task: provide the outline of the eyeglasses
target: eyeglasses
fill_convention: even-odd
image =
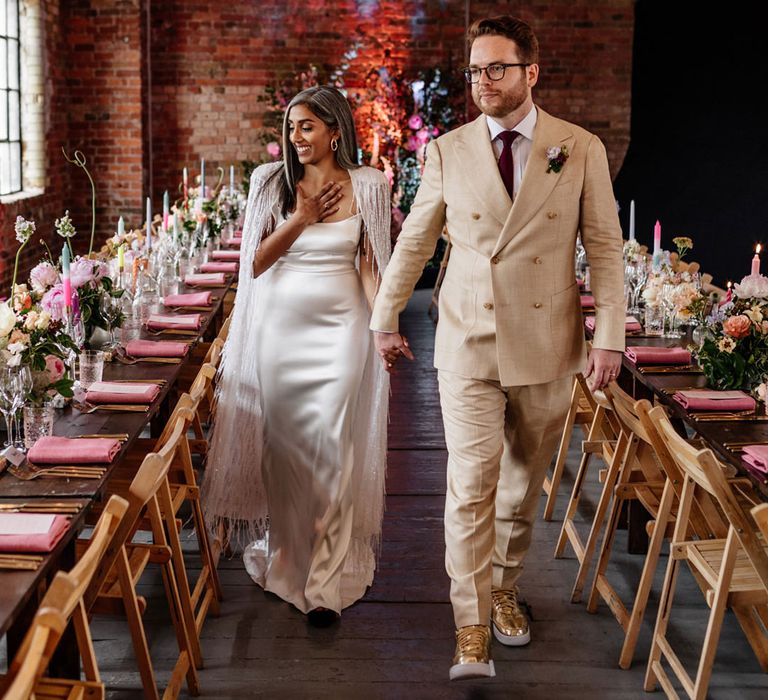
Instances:
[[[506,69],[513,67],[527,67],[531,64],[525,63],[496,63],[483,67],[468,67],[463,69],[462,72],[467,83],[473,84],[479,81],[484,70],[489,80],[494,81],[498,81],[504,78]]]

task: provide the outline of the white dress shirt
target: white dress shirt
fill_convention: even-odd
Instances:
[[[532,148],[534,130],[537,120],[537,111],[534,105],[527,115],[515,126],[511,130],[517,131],[519,135],[511,145],[514,167],[514,183],[513,187],[514,195],[518,193]],[[493,149],[497,160],[501,157],[504,142],[497,136],[507,130],[491,117],[486,115],[486,118]]]

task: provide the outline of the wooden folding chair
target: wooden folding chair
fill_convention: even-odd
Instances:
[[[648,414],[683,476],[683,487],[672,539],[667,567],[644,685],[646,691],[654,690],[658,681],[669,698],[678,696],[662,662],[665,658],[671,670],[689,697],[698,700],[706,697],[726,608],[737,606],[755,609],[754,629],[762,629],[762,644],[751,643],[763,670],[768,670],[768,639],[765,634],[765,620],[754,607],[768,605],[768,549],[728,483],[722,466],[709,449],[698,450],[677,434],[662,407],[656,407]],[[681,561],[686,561],[699,582],[704,584],[704,597],[711,610],[695,678],[689,675],[666,635]],[[729,524],[726,538],[699,540],[689,540],[690,514],[697,485],[715,499]],[[671,499],[672,483],[665,486],[662,500]]]
[[[180,546],[176,521],[172,514],[168,474],[175,451],[183,436],[184,422],[179,420],[163,454],[148,453],[126,492],[129,507],[112,544],[108,549],[85,596],[86,608],[90,614],[126,615],[139,671],[146,698],[160,698],[142,619],[147,602],[137,594],[136,586],[149,563],[159,564],[179,651],[169,682],[162,698],[176,698],[186,677],[189,694],[198,695],[200,691],[196,667],[196,652],[202,662],[189,598],[184,606],[179,592],[186,584],[186,573],[179,559]],[[152,543],[131,542],[144,520],[149,522]]]
[[[30,628],[27,632],[2,684],[9,686],[3,697],[12,700],[24,698],[104,698],[104,692],[94,651],[84,600],[84,594],[94,578],[97,568],[114,538],[129,504],[118,496],[112,496],[103,510],[87,547],[77,563],[69,573],[58,572],[43,598]],[[45,671],[70,620],[73,625],[78,651],[82,661],[84,681],[45,677]]]
[[[562,476],[564,471],[571,439],[575,425],[579,425],[586,438],[590,426],[594,418],[596,403],[584,377],[579,372],[574,379],[570,405],[567,413],[564,427],[551,478],[546,477],[543,484],[543,489],[547,497],[543,515],[545,521],[551,520]]]
[[[571,602],[579,602],[592,561],[604,520],[610,503],[612,491],[617,479],[629,445],[628,435],[621,430],[609,400],[602,391],[596,391],[592,395],[596,403],[594,415],[587,438],[582,444],[582,455],[555,550],[555,558],[562,557],[566,544],[570,544],[579,562],[579,567],[572,591]],[[587,540],[583,542],[575,523],[575,519],[587,475],[591,454],[598,454],[609,467],[603,474],[603,488],[595,511]]]

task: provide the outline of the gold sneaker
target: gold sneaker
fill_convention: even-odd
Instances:
[[[522,646],[528,644],[531,638],[529,622],[518,601],[518,589],[515,585],[512,589],[492,589],[492,624],[494,636],[501,643],[508,646]]]
[[[496,676],[493,662],[490,658],[490,631],[487,625],[472,625],[459,628],[456,632],[456,649],[452,666],[449,673],[450,680],[455,680],[491,677]]]

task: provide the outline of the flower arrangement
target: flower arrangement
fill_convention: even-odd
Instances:
[[[10,302],[0,303],[0,360],[5,366],[14,367],[25,365],[30,367],[33,379],[33,385],[29,399],[32,403],[41,404],[60,396],[67,398],[72,396],[73,380],[66,376],[67,368],[65,360],[76,347],[73,340],[65,331],[64,324],[52,318],[51,314],[36,303],[26,285],[16,285]]]
[[[698,354],[698,361],[706,376],[708,385],[716,389],[754,389],[768,377],[768,278],[761,275],[750,275],[734,286],[734,294],[731,300],[715,306],[706,321],[707,333]]]

